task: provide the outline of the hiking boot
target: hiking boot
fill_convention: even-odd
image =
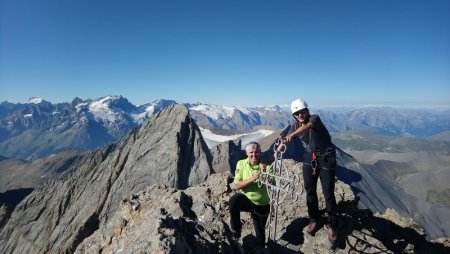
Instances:
[[[310,223],[307,228],[307,231],[306,232],[311,235],[314,236],[314,235],[317,231],[319,227],[318,223],[316,222],[310,222]]]
[[[336,230],[331,227],[329,227],[328,230],[328,239],[331,244],[334,245],[335,241],[336,243],[337,238],[337,234]]]

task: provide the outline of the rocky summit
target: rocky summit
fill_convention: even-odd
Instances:
[[[357,201],[349,186],[340,181],[336,182],[336,197],[341,220],[337,245],[332,246],[328,243],[326,226],[321,227],[314,237],[309,235],[304,231],[308,223],[305,194],[301,194],[296,200],[288,194],[279,205],[277,220],[273,217],[272,224],[276,229],[276,236],[269,240],[266,248],[257,247],[251,218],[248,213],[243,212],[241,218],[244,223],[241,239],[233,239],[229,224],[228,200],[235,191],[230,188],[227,173],[212,174],[205,183],[181,191],[163,184],[155,184],[138,193],[133,193],[121,200],[118,211],[77,247],[75,253],[228,253],[373,253],[444,253],[449,251],[449,242],[434,243],[426,241],[421,227],[413,221],[402,217],[391,210],[384,214],[374,215],[367,210],[357,209]],[[301,174],[302,163],[291,160],[285,160],[286,168],[296,174]],[[326,208],[323,196],[319,195],[321,209]],[[321,194],[320,182],[318,190]],[[266,236],[269,230],[266,226]]]
[[[139,128],[132,131],[116,144],[105,147],[95,152],[85,155],[79,167],[62,179],[50,181],[38,187],[24,200],[15,209],[1,230],[0,243],[0,253],[72,253],[83,240],[112,218],[118,209],[124,197],[146,189],[153,183],[164,183],[168,186],[178,189],[182,189],[204,182],[211,173],[211,156],[197,126],[190,117],[186,107],[179,105],[173,105],[154,116]]]
[[[157,114],[114,144],[84,155],[77,160],[77,167],[72,169],[60,179],[51,180],[33,190],[10,214],[0,207],[0,253],[269,253],[450,253],[449,239],[441,239],[437,242],[430,242],[426,240],[423,228],[412,220],[400,216],[392,210],[382,214],[373,214],[369,211],[358,208],[358,201],[349,185],[337,180],[335,193],[341,220],[338,231],[338,240],[334,246],[328,244],[326,227],[322,226],[315,236],[309,236],[305,231],[308,221],[304,192],[295,198],[287,194],[279,203],[277,216],[270,225],[277,233],[269,239],[266,249],[256,247],[253,227],[249,214],[241,213],[244,226],[241,238],[233,239],[229,226],[228,200],[234,192],[230,185],[231,174],[224,170],[228,164],[234,164],[240,152],[236,143],[229,143],[211,152],[207,147],[197,126],[191,118],[186,107],[173,104]],[[302,175],[302,163],[285,157],[284,164],[291,177]],[[319,195],[321,210],[325,206],[323,197]],[[301,176],[296,187],[302,189]],[[218,168],[221,173],[215,173],[214,166]]]

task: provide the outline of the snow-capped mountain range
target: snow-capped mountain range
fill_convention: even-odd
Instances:
[[[108,96],[92,100],[83,100],[76,97],[72,102],[54,104],[40,98],[31,98],[27,103],[14,103],[4,102],[0,103],[0,155],[18,159],[33,159],[57,152],[70,149],[82,151],[95,149],[106,144],[115,142],[132,129],[140,125],[150,117],[170,105],[177,102],[170,100],[158,100],[142,105],[134,105],[122,96]],[[427,110],[403,110],[379,107],[341,110],[320,109],[311,108],[311,113],[318,113],[331,131],[360,131],[376,134],[400,136],[427,137],[440,134],[450,129],[450,110],[437,111]],[[274,106],[266,107],[235,107],[196,103],[183,103],[189,110],[191,116],[203,130],[206,138],[208,134],[207,129],[219,129],[236,130],[263,135],[268,134],[252,130],[257,126],[265,126],[275,129],[282,129],[289,125],[293,119],[287,107]],[[213,140],[209,145],[215,145]]]

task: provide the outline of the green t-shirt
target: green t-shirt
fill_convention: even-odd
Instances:
[[[270,198],[269,198],[266,185],[261,183],[261,187],[258,187],[258,183],[255,181],[240,190],[240,192],[244,194],[248,197],[251,202],[257,205],[266,205],[270,203]],[[259,165],[251,165],[248,158],[243,160],[238,161],[236,168],[234,182],[235,183],[239,182],[246,179],[251,178],[254,172],[259,169]],[[272,168],[269,166],[266,167],[266,172],[272,173]]]

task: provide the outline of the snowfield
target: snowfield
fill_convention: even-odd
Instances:
[[[242,144],[242,148],[243,147],[250,142],[254,141],[258,142],[257,141],[272,134],[275,131],[269,130],[260,130],[253,132],[242,134],[230,135],[228,136],[224,135],[220,135],[212,133],[210,130],[206,129],[200,127],[200,130],[204,139],[208,146],[208,148],[210,148],[220,143],[231,140],[241,139]]]

